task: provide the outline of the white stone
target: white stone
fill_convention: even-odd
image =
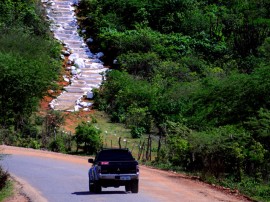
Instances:
[[[114,59],[113,62],[113,64],[118,64],[118,60],[116,59]]]
[[[63,76],[64,81],[69,82],[70,82],[69,78],[68,78],[65,76]]]
[[[96,58],[100,59],[100,58],[104,56],[104,53],[102,52],[100,52],[96,54]]]
[[[76,70],[71,70],[71,74],[73,75],[77,75],[77,70],[75,69]]]
[[[70,55],[70,52],[67,50],[62,50],[62,54],[66,56]]]
[[[103,64],[103,63],[100,59],[96,58],[91,61],[94,63],[96,63]],[[96,56],[95,55],[95,57],[96,57]]]
[[[69,56],[69,60],[73,61],[78,58],[79,58],[79,54],[77,53],[73,53]]]
[[[89,44],[93,42],[94,40],[92,38],[88,38],[86,41],[86,43],[90,43]]]
[[[79,111],[80,107],[77,105],[74,106],[74,111],[77,112]]]
[[[55,5],[55,2],[51,0],[52,1],[48,1],[47,4],[53,6]]]
[[[104,67],[102,64],[98,63],[92,63],[90,66],[90,68],[97,69],[105,68]]]
[[[81,102],[78,104],[82,107],[89,107],[93,104],[91,103],[85,102]]]
[[[67,62],[67,65],[71,65],[72,63],[71,59],[70,61],[69,59]]]
[[[87,99],[91,99],[95,96],[94,95],[92,91],[88,91],[86,97]]]
[[[79,74],[83,71],[81,69],[77,69],[77,74]]]
[[[74,61],[74,65],[78,67],[76,68],[81,68],[79,69],[85,68],[85,63],[83,59],[81,58],[76,58]]]
[[[83,48],[88,46],[84,43],[82,43],[81,46]]]

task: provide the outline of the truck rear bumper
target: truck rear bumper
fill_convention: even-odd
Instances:
[[[99,180],[106,180],[127,181],[139,179],[139,173],[135,173],[137,174],[99,174]]]
[[[108,175],[107,177],[106,175],[107,178],[100,178],[97,183],[101,186],[106,188],[107,187],[116,187],[130,185],[134,183],[135,182],[139,183],[137,182],[139,181],[138,177],[134,176],[128,180],[121,180],[120,176],[115,176],[114,178],[108,178]],[[117,178],[119,177],[119,179]]]

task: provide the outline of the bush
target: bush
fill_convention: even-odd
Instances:
[[[142,130],[143,129],[144,131],[141,132],[145,133],[150,133],[153,124],[152,121],[153,120],[151,116],[150,115],[148,107],[142,108],[135,105],[131,105],[128,109],[128,111],[126,114],[125,124],[132,129],[137,128],[134,132],[136,133]],[[140,127],[141,129],[139,129]]]
[[[9,175],[7,171],[4,171],[2,167],[0,165],[0,190],[2,190],[6,185]]]
[[[93,116],[91,116],[91,121],[93,124],[98,122],[96,118]]]
[[[0,129],[0,142],[1,144],[12,145],[16,145],[18,141],[18,135],[13,131],[10,129]]]
[[[146,131],[144,127],[140,127],[134,126],[131,128],[131,134],[132,138],[140,138],[145,132]]]
[[[122,70],[126,71],[131,74],[140,76],[145,77],[153,76],[152,75],[153,73],[155,68],[157,67],[160,62],[157,55],[155,53],[149,52],[147,53],[131,53],[123,54],[118,57],[119,63],[120,61],[120,66]]]
[[[65,153],[66,151],[65,144],[63,138],[58,137],[50,143],[49,147],[52,151],[56,152],[60,152]]]
[[[36,149],[40,149],[41,147],[41,145],[38,140],[33,139],[31,138],[29,145],[30,148]]]
[[[227,178],[222,180],[223,181],[216,181],[216,183],[222,185],[220,186],[230,187],[230,188],[239,190],[242,193],[252,197],[254,200],[262,202],[269,202],[270,200],[270,189],[269,184],[263,182],[259,182],[255,179],[247,176],[244,176],[241,182],[235,182],[234,178],[229,176]]]
[[[76,134],[74,137],[75,140],[77,144],[77,152],[80,145],[80,144],[84,143],[84,152],[89,154],[93,154],[97,152],[102,146],[102,140],[100,135],[102,131],[100,130],[95,126],[91,123],[82,122],[82,123],[77,126],[76,129]]]
[[[251,139],[250,134],[242,129],[235,126],[225,126],[221,127],[212,129],[202,132],[194,132],[189,135],[188,139],[190,147],[190,151],[193,155],[193,159],[191,162],[192,167],[198,169],[204,173],[202,174],[212,174],[217,178],[221,177],[225,173],[230,173],[234,175],[236,180],[241,181],[242,175],[245,168],[245,163],[247,159],[247,155],[246,151]]]
[[[42,126],[43,122],[44,124],[45,118],[40,116],[36,116],[35,119],[35,124],[38,125]]]

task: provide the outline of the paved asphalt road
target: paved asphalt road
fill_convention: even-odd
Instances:
[[[5,169],[6,169],[12,174],[28,182],[33,187],[42,193],[42,196],[50,202],[81,202],[88,201],[95,202],[93,201],[124,202],[149,202],[160,201],[156,198],[140,190],[138,194],[126,193],[124,187],[114,188],[103,188],[103,192],[100,194],[93,194],[88,192],[88,170],[90,166],[71,163],[54,159],[12,154],[14,155],[8,155],[3,159],[1,163]]]

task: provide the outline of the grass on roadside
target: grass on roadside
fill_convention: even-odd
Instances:
[[[104,148],[118,148],[119,146],[119,138],[122,138],[121,139],[120,143],[122,148],[127,148],[132,151],[133,157],[138,158],[139,151],[144,142],[145,146],[147,144],[147,140],[148,136],[146,135],[141,136],[143,137],[137,138],[132,138],[130,133],[130,129],[126,128],[124,124],[118,123],[112,123],[110,120],[109,116],[105,113],[101,111],[95,111],[95,113],[91,114],[91,118],[89,118],[89,121],[94,120],[97,122],[95,124],[97,128],[98,128],[102,131],[103,145]],[[156,152],[158,143],[157,139],[153,138],[152,139],[152,160],[156,156]]]
[[[11,180],[8,180],[5,186],[1,191],[0,189],[0,202],[9,197],[12,196],[13,192],[13,188],[14,188],[13,184]]]
[[[218,179],[211,175],[207,175],[201,178],[202,174],[203,173],[187,173],[189,174],[197,176],[203,181],[208,183],[218,185],[225,188],[229,188],[232,192],[233,193],[240,193],[246,196],[251,200],[249,201],[264,202],[270,202],[270,188],[269,183],[263,181],[259,179],[255,179],[254,177],[246,176],[247,175],[242,176],[242,178],[240,182],[235,180],[236,179],[232,176],[222,176],[224,177]]]
[[[249,177],[245,176],[241,181],[242,182],[236,182],[229,178],[224,179],[218,184],[221,184],[223,186],[238,190],[242,193],[246,195],[251,197],[253,200],[263,202],[269,202],[270,200],[270,187],[268,182],[268,184],[263,182],[264,181],[259,181]]]

